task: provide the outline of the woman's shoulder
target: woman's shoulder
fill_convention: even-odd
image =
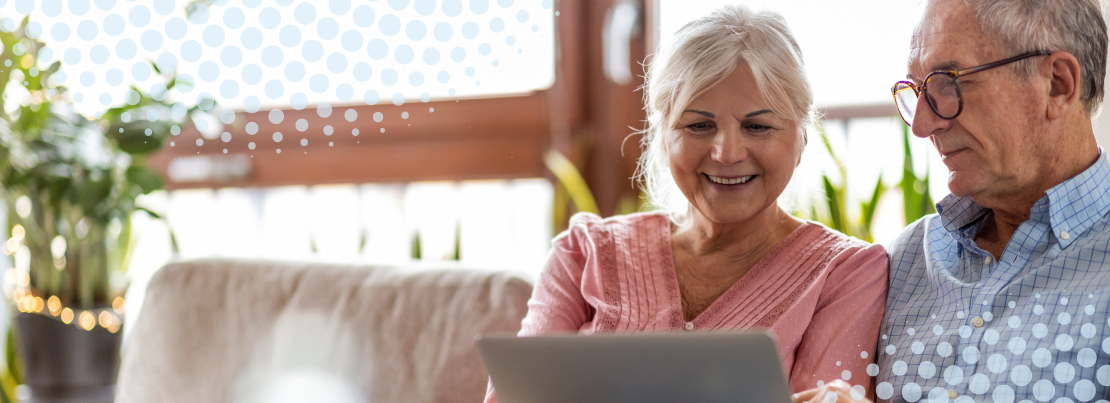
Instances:
[[[614,216],[603,218],[596,214],[583,212],[577,213],[571,217],[566,231],[555,238],[556,243],[561,241],[598,243],[596,242],[611,243],[617,239],[628,240],[642,238],[661,238],[669,236],[671,220],[664,213],[653,211]],[[616,242],[618,244],[629,245],[629,242]]]
[[[794,248],[811,248],[827,257],[827,263],[832,264],[848,261],[886,261],[888,257],[885,249],[879,244],[872,244],[828,227],[818,222],[807,221],[797,230],[805,232],[794,242]]]
[[[619,215],[603,218],[594,213],[580,212],[573,215],[569,221],[568,229],[572,230],[576,228],[592,232],[603,231],[607,232],[616,231],[641,231],[646,227],[656,228],[664,225],[669,228],[670,220],[663,212],[654,211]]]

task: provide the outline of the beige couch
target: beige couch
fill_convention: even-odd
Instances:
[[[236,402],[235,396],[267,376],[270,367],[287,368],[307,362],[342,374],[373,403],[480,402],[488,379],[473,344],[478,333],[517,332],[532,288],[527,280],[509,273],[476,270],[322,264],[267,261],[201,260],[168,264],[150,281],[144,306],[124,346],[116,401],[121,403]]]

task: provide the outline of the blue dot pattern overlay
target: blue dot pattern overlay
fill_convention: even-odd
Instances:
[[[215,99],[222,108],[244,109],[251,113],[262,108],[325,104],[354,105],[383,101],[398,104],[459,96],[525,92],[548,87],[554,78],[553,2],[545,0],[501,2],[485,0],[423,0],[360,2],[345,0],[264,2],[255,0],[232,2],[225,0],[191,4],[183,0],[155,0],[143,2],[68,0],[0,2],[0,30],[11,31],[26,14],[30,19],[27,36],[44,38],[48,46],[39,53],[43,67],[57,60],[63,61],[62,73],[55,76],[57,84],[66,85],[79,112],[92,115],[123,103],[121,95],[132,85],[146,91],[161,83],[147,61],[154,61],[162,73],[176,71],[186,83],[168,92],[171,99],[189,102],[198,98]],[[534,24],[544,27],[538,33]]]
[[[1085,172],[1052,189],[1032,209],[1029,219],[1019,227],[999,260],[974,244],[974,235],[987,212],[969,199],[949,196],[938,204],[939,215],[931,215],[912,225],[891,246],[891,285],[879,348],[876,393],[880,401],[901,402],[1092,402],[1106,402],[1110,389],[1110,189],[1110,162],[1102,154],[1097,162]]]

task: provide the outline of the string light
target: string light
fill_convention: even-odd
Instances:
[[[65,325],[74,324],[89,332],[99,325],[112,333],[116,333],[120,330],[122,323],[121,317],[125,310],[125,301],[123,297],[118,296],[113,299],[110,308],[103,308],[87,310],[75,310],[65,306],[59,297],[54,295],[49,296],[44,300],[43,296],[35,295],[34,291],[30,289],[30,274],[24,271],[11,268],[4,274],[4,281],[14,286],[11,296],[15,306],[20,312],[39,314],[61,320]],[[12,228],[12,237],[2,244],[3,252],[9,256],[19,249],[26,234],[24,228],[17,224]],[[54,264],[64,267],[65,262],[64,258],[55,260]]]
[[[79,320],[79,326],[87,331],[91,331],[96,325],[96,320],[93,315],[89,311],[85,311],[80,313]]]

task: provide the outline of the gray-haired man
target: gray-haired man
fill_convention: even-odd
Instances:
[[[891,246],[891,284],[879,347],[878,365],[871,370],[878,400],[898,402],[1104,402],[1110,392],[1110,201],[1110,164],[1095,142],[1090,118],[1102,105],[1108,36],[1098,0],[931,0],[913,36],[907,79],[893,87],[899,111],[916,136],[931,140],[949,170],[950,195],[937,204],[938,213],[911,224]],[[798,401],[853,401],[847,381],[838,381],[798,395]]]

